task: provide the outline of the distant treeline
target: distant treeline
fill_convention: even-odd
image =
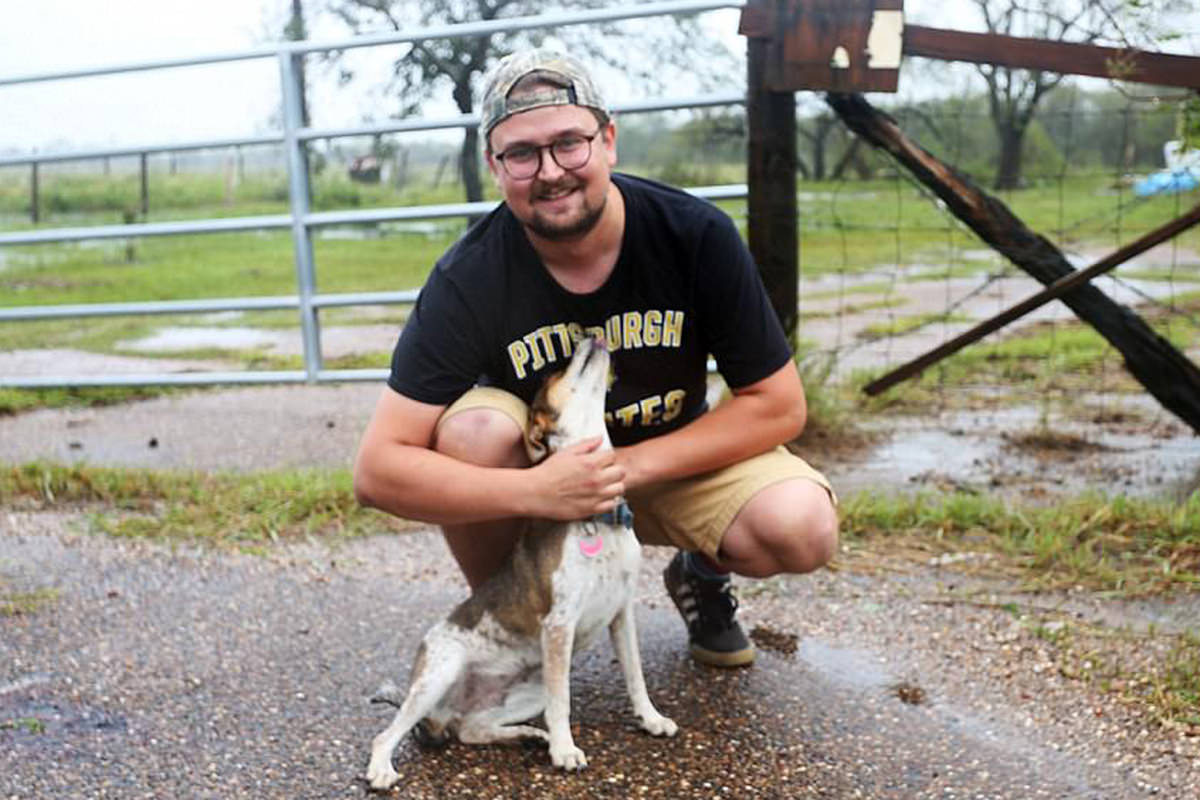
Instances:
[[[1024,139],[1022,182],[1041,183],[1068,174],[1103,173],[1117,175],[1156,170],[1163,165],[1163,143],[1181,134],[1181,104],[1135,98],[1114,89],[1091,91],[1065,85],[1044,98]],[[461,201],[457,165],[459,142],[453,134],[434,141],[425,134],[394,134],[314,142],[310,151],[315,205],[323,208]],[[621,167],[679,185],[706,185],[744,181],[746,128],[743,108],[630,114],[619,117],[618,149]],[[152,213],[165,209],[258,204],[264,211],[287,203],[287,186],[281,147],[256,146],[149,156],[147,177]],[[902,105],[874,95],[871,99],[895,117],[910,136],[944,160],[983,181],[995,172],[1000,147],[984,94]],[[123,214],[140,205],[140,160],[136,156],[44,165],[39,170],[38,207],[50,214],[112,212]],[[798,106],[799,177],[808,180],[868,180],[892,174],[890,161],[855,141],[828,108],[815,95]],[[0,215],[28,215],[32,196],[29,166],[0,167]],[[369,155],[376,169],[356,172],[351,165]]]

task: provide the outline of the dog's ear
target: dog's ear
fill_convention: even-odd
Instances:
[[[548,445],[546,439],[547,435],[553,424],[553,418],[546,409],[536,407],[531,410],[525,436],[525,448],[532,464],[537,464],[548,456]]]
[[[552,406],[549,399],[550,391],[560,378],[562,373],[555,373],[548,376],[535,396],[531,405],[525,435],[525,448],[532,464],[537,464],[549,455],[549,447],[548,436],[555,426],[557,419],[557,412]]]

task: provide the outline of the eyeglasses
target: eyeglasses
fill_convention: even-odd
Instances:
[[[520,144],[492,156],[501,163],[508,176],[516,180],[524,180],[532,178],[542,169],[542,151],[549,151],[551,158],[561,168],[568,171],[580,169],[589,161],[591,153],[591,143],[603,129],[603,125],[590,135],[574,134],[561,137],[545,145],[532,145]]]

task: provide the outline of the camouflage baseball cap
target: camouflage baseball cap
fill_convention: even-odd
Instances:
[[[560,105],[576,105],[589,108],[609,116],[603,98],[584,65],[569,55],[546,49],[531,49],[506,56],[495,65],[486,78],[481,111],[480,129],[486,138],[495,126],[512,115],[540,107]],[[551,83],[560,84],[558,88],[543,86],[532,92],[510,97],[513,88],[522,78],[536,72]]]

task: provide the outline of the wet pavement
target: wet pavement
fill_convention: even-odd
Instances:
[[[399,797],[557,798],[632,797],[1097,798],[1182,797],[1196,785],[1197,748],[1115,734],[1101,700],[1044,665],[1033,634],[1020,632],[1007,611],[944,602],[947,572],[922,577],[828,572],[743,585],[743,619],[764,645],[754,668],[723,672],[691,663],[683,647],[683,629],[656,578],[668,553],[647,549],[638,615],[648,689],[659,708],[681,725],[678,737],[665,741],[639,733],[628,710],[622,678],[606,641],[577,658],[572,680],[573,728],[590,764],[581,774],[559,774],[542,746],[418,748],[407,740],[398,751]],[[391,718],[388,708],[368,704],[367,697],[387,678],[404,685],[418,639],[465,591],[435,532],[356,540],[333,548],[315,543],[280,546],[264,557],[119,541],[79,533],[86,518],[55,514],[8,513],[0,522],[0,578],[8,590],[42,598],[21,614],[0,616],[0,797],[327,798],[365,796],[364,773],[370,739]]]
[[[1118,630],[1148,626],[1199,633],[1197,598],[1160,602],[1103,600],[1083,595],[1023,595],[1006,583],[957,573],[943,561],[887,568],[848,551],[816,575],[741,582],[742,618],[761,644],[755,667],[727,673],[693,664],[685,653],[682,626],[660,587],[658,574],[670,553],[647,548],[638,613],[646,675],[652,699],[682,730],[669,741],[638,732],[607,641],[577,658],[572,687],[575,733],[591,764],[581,775],[559,775],[542,747],[451,747],[427,753],[405,741],[396,758],[403,781],[390,797],[567,798],[1086,798],[1195,797],[1200,786],[1200,741],[1156,726],[1094,685],[1064,676],[1039,625],[1048,614],[1058,626],[1087,620]],[[0,613],[0,798],[318,798],[361,797],[369,743],[391,714],[365,700],[387,678],[404,685],[420,635],[462,598],[465,590],[437,534],[428,530],[340,543],[279,544],[263,557],[111,539],[87,533],[87,514],[23,513],[0,506],[0,597],[27,597],[18,613]],[[348,466],[379,386],[263,387],[172,395],[123,407],[37,412],[0,419],[0,463],[40,459],[140,467],[218,470]],[[842,492],[935,484],[944,477],[972,482],[1025,463],[993,439],[979,461],[955,461],[984,428],[967,421],[935,442],[900,427],[870,451],[821,463]],[[1200,456],[1194,437],[1186,437],[1173,469],[1195,480]],[[993,429],[1020,430],[1021,411],[998,416]],[[1146,651],[1146,639],[1112,637],[1110,646]],[[1063,474],[1065,462],[1050,460],[1040,466],[1043,475]],[[927,450],[946,456],[930,465]]]

